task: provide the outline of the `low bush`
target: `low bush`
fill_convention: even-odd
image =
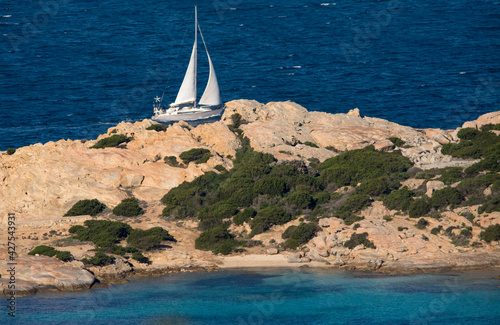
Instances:
[[[480,234],[481,239],[489,243],[492,241],[500,241],[500,225],[498,224],[494,224],[496,225],[491,225],[484,230]]]
[[[405,186],[400,189],[396,190],[392,192],[383,199],[383,203],[388,209],[395,210],[407,211],[409,208],[411,203],[413,202],[414,192],[408,189],[409,188]]]
[[[138,201],[136,198],[128,198],[123,200],[122,200],[120,204],[119,204],[113,209],[113,213],[118,216],[133,217],[140,216],[138,215],[144,214],[144,210],[139,206]]]
[[[401,146],[405,145],[405,141],[404,141],[397,137],[391,137],[387,139],[389,140],[397,147],[403,147]]]
[[[443,170],[439,179],[441,181],[448,185],[457,182],[464,177],[463,168],[459,167],[451,167]]]
[[[130,142],[133,138],[128,138],[127,136],[118,134],[115,134],[109,137],[105,138],[104,138],[98,141],[94,146],[93,146],[89,148],[97,149],[101,149],[109,147],[118,147],[123,144]]]
[[[255,193],[263,194],[267,194],[273,196],[282,196],[289,191],[289,187],[283,178],[276,176],[271,176],[260,179],[256,182],[254,186]]]
[[[298,209],[310,209],[314,207],[315,203],[315,201],[310,192],[306,191],[299,190],[292,193],[286,198],[286,202],[292,205]]]
[[[115,259],[114,257],[106,255],[106,254],[101,251],[96,251],[95,255],[93,257],[89,258],[84,258],[81,260],[85,265],[100,266],[105,266],[114,263]]]
[[[161,227],[154,227],[147,230],[133,229],[130,233],[127,239],[127,243],[131,246],[138,249],[143,250],[150,250],[159,247],[163,241],[175,241],[174,237],[168,233],[169,232]]]
[[[336,217],[343,219],[345,219],[352,214],[360,211],[371,204],[371,201],[368,195],[364,194],[353,194],[339,207],[336,213]]]
[[[36,247],[33,250],[28,253],[28,255],[35,255],[37,254],[45,256],[52,257],[56,255],[57,251],[55,248],[48,246],[44,245],[40,245]]]
[[[365,232],[360,234],[354,233],[352,234],[350,239],[344,243],[344,247],[346,247],[350,249],[354,249],[355,247],[359,245],[363,245],[367,248],[370,248],[377,249],[372,241],[368,240],[368,233]]]
[[[487,213],[491,213],[495,211],[499,211],[500,213],[500,196],[496,196],[498,197],[493,197],[487,200],[483,205],[479,207],[478,212],[480,214],[485,212]]]
[[[412,218],[417,218],[421,217],[425,215],[430,211],[431,207],[427,201],[428,200],[421,198],[423,199],[418,199],[412,202],[409,207],[409,217]]]
[[[402,231],[407,230],[409,229],[406,227],[399,226],[398,229],[398,231]]]
[[[252,208],[246,208],[246,209],[237,213],[233,218],[233,222],[237,225],[241,225],[245,222],[249,223],[252,218],[256,215],[256,211]]]
[[[315,236],[315,235],[320,229],[318,225],[313,223],[302,223],[295,227],[289,232],[289,236],[287,240],[284,244],[284,248],[289,249],[296,249],[297,247],[306,243]]]
[[[95,216],[102,212],[106,209],[106,205],[95,199],[90,200],[86,199],[85,200],[81,200],[74,204],[72,208],[66,212],[65,217],[69,216],[73,216],[86,215]]]
[[[180,167],[179,163],[176,157],[174,156],[165,156],[164,158],[164,162],[170,166],[175,167]]]
[[[416,228],[419,229],[425,229],[428,225],[429,224],[428,221],[427,222],[424,218],[420,218],[422,219],[419,219],[417,223],[415,225]]]
[[[58,259],[64,262],[67,262],[72,260],[73,258],[72,254],[68,251],[57,251],[56,256]]]
[[[292,220],[292,215],[284,210],[283,208],[275,206],[270,206],[260,210],[255,218],[250,223],[252,230],[250,237],[263,232],[269,229],[274,225],[279,225],[284,224]]]
[[[100,247],[111,247],[115,244],[128,236],[132,230],[131,226],[125,223],[113,221],[101,220],[88,220],[84,222],[85,227],[80,225],[74,226],[69,229],[69,232],[75,234],[74,238],[82,241],[90,241]]]
[[[200,234],[200,235],[195,241],[195,248],[200,250],[204,250],[206,251],[211,250],[215,254],[221,254],[226,255],[232,252],[239,244],[229,232],[225,226],[221,225],[210,229]]]
[[[372,179],[362,183],[356,190],[356,193],[370,195],[368,196],[376,197],[385,194],[389,194],[400,186],[400,183],[397,181],[390,181],[387,177],[383,176],[378,178]]]
[[[183,162],[186,165],[193,161],[197,164],[206,163],[212,155],[208,149],[196,148],[195,148],[184,152],[179,155],[179,157]]]
[[[16,151],[16,149],[12,148],[8,148],[6,152],[8,156],[9,155],[13,155]]]
[[[319,148],[318,145],[312,142],[308,141],[304,142],[304,145],[315,148]]]
[[[436,209],[440,209],[444,208],[449,205],[456,205],[460,204],[463,199],[463,195],[455,188],[451,187],[446,187],[442,189],[434,191],[431,198],[429,203],[432,207]]]
[[[141,263],[145,263],[145,264],[149,263],[149,259],[146,257],[140,252],[134,252],[132,255],[132,259],[136,260]]]
[[[168,127],[166,125],[160,124],[154,124],[145,129],[148,130],[152,130],[157,132],[166,131]]]
[[[430,233],[434,235],[436,235],[440,233],[443,228],[440,224],[439,226],[431,229]]]

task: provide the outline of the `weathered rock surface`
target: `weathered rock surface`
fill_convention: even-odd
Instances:
[[[25,256],[16,259],[15,271],[16,283],[16,289],[19,294],[31,294],[35,292],[49,289],[66,290],[87,289],[91,287],[95,281],[95,277],[88,271],[53,258],[42,256]],[[10,267],[7,260],[1,260],[0,265],[3,279],[1,283],[4,294],[8,291],[6,282],[10,277],[8,271]]]

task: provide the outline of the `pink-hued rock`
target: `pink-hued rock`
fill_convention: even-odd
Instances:
[[[55,258],[43,256],[27,256],[16,258],[15,273],[16,280],[23,280],[21,290],[26,290],[31,292],[30,285],[38,291],[37,287],[44,286],[50,286],[62,290],[66,290],[87,289],[91,287],[95,281],[95,277],[88,271],[77,267],[72,264],[63,262]],[[1,260],[0,265],[2,274],[2,278],[9,278],[7,271],[11,266],[8,265],[8,260]]]
[[[482,115],[475,120],[466,122],[462,125],[462,128],[479,128],[484,125],[489,124],[499,124],[500,122],[500,111],[496,111],[498,112],[493,112]]]

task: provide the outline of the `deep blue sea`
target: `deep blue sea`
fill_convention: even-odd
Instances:
[[[136,279],[132,283],[113,286],[106,288],[74,292],[42,294],[18,299],[16,323],[33,325],[44,324],[116,324],[125,325],[146,324],[150,325],[201,324],[217,325],[226,324],[248,325],[267,324],[294,325],[311,324],[357,324],[362,325],[385,324],[435,324],[458,325],[464,324],[495,325],[500,323],[500,280],[496,279],[498,271],[475,271],[434,274],[406,275],[393,276],[369,273],[358,273],[339,271],[287,270],[271,270],[239,270],[205,273],[185,273],[153,278]],[[0,321],[9,320],[5,310],[0,316]]]
[[[500,66],[500,0],[385,0],[339,0],[335,2],[304,0],[212,0],[198,1],[200,22],[218,77],[224,100],[253,99],[263,102],[292,100],[311,110],[339,113],[358,107],[363,115],[379,117],[414,127],[454,128],[486,112],[499,110]],[[42,0],[38,1],[0,1],[0,150],[64,138],[93,138],[121,120],[134,121],[151,117],[153,97],[164,94],[166,105],[174,100],[188,63],[193,39],[194,1],[152,0]],[[201,44],[199,89],[203,89],[208,73]]]

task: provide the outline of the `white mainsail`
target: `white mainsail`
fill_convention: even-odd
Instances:
[[[197,42],[195,41],[192,52],[189,64],[186,73],[179,91],[175,101],[172,105],[179,105],[196,101],[196,62]]]

